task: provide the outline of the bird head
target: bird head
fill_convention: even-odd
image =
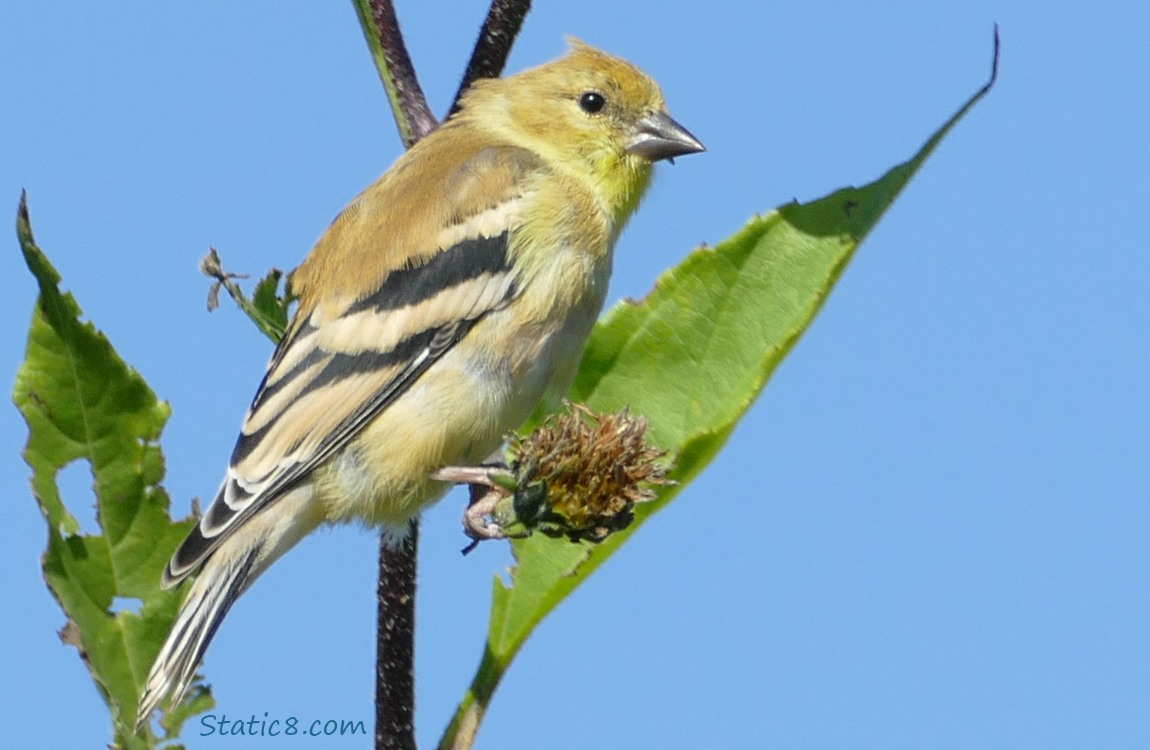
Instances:
[[[550,163],[593,182],[600,195],[613,196],[619,213],[628,214],[649,180],[652,162],[705,150],[701,143],[669,115],[660,87],[635,65],[574,39],[568,39],[572,49],[566,56],[506,78],[479,80],[463,100],[463,112],[496,129],[515,142],[528,143]]]

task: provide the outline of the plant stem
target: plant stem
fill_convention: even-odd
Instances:
[[[449,116],[458,110],[461,97],[477,79],[497,77],[501,75],[514,42],[531,7],[531,0],[493,0],[461,83],[452,105]]]
[[[414,618],[418,532],[418,517],[410,522],[408,533],[399,545],[385,533],[381,534],[377,593],[376,750],[415,750],[414,724]],[[428,105],[404,42],[392,0],[352,0],[387,97],[404,146],[409,148],[437,127],[438,122]],[[500,76],[515,38],[530,7],[530,0],[493,0],[452,109],[457,108],[459,96],[479,78]]]
[[[413,519],[403,540],[398,544],[385,533],[380,536],[379,573],[377,592],[378,614],[377,639],[375,750],[415,750],[414,723],[414,635],[417,551],[419,527],[417,521]]]
[[[415,750],[414,725],[414,623],[418,530],[418,517],[410,522],[407,535],[398,546],[385,532],[380,535],[379,569],[377,591],[377,637],[375,750]],[[390,0],[352,0],[386,93],[400,136],[407,149],[439,125],[428,105],[404,42],[393,4]]]
[[[379,74],[384,85],[401,138],[407,148],[438,126],[438,122],[429,108],[404,42],[393,4],[390,0],[353,0],[354,5]]]

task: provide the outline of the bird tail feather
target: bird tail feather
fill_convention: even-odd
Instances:
[[[144,691],[140,699],[136,725],[137,729],[146,722],[151,713],[167,696],[171,697],[170,706],[178,705],[194,680],[196,670],[217,629],[232,605],[258,574],[255,564],[260,555],[261,546],[251,546],[243,554],[221,560],[218,554],[209,559],[194,582],[151,669]]]

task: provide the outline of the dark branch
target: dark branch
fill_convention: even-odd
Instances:
[[[386,534],[381,534],[377,596],[377,638],[375,750],[415,750],[414,725],[414,620],[418,527],[417,517],[411,521],[407,537],[398,545],[391,544]],[[353,0],[376,66],[386,90],[401,138],[407,148],[438,127],[438,122],[428,106],[403,39],[392,0]],[[493,0],[460,88],[463,92],[478,78],[500,76],[512,45],[530,8],[530,0]],[[458,94],[452,110],[458,106]]]
[[[377,591],[378,613],[376,679],[376,711],[375,750],[415,750],[414,722],[414,632],[417,547],[418,543],[418,523],[414,519],[409,525],[409,532],[400,545],[389,540],[386,533],[381,534],[379,567],[380,573]]]
[[[992,69],[990,79],[983,88],[983,92],[988,91],[996,82],[998,75],[1000,52],[1000,43],[999,26],[995,22],[993,30],[993,46]]]
[[[384,57],[387,72],[381,71],[385,84],[389,89],[389,96],[393,97],[393,108],[398,106],[397,119],[405,145],[409,147],[438,126],[438,122],[428,105],[404,42],[391,0],[369,0],[371,31],[377,38]]]
[[[458,110],[461,96],[477,79],[499,77],[504,69],[513,44],[530,9],[530,0],[493,0],[449,114],[453,114]]]

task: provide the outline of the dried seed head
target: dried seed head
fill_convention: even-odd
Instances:
[[[527,437],[513,436],[510,446],[513,456],[510,467],[518,487],[513,500],[516,519],[529,530],[537,530],[552,536],[567,536],[573,540],[600,541],[613,532],[627,527],[633,519],[633,506],[655,497],[652,487],[665,484],[664,451],[648,446],[645,441],[648,426],[645,419],[631,416],[627,410],[612,414],[600,415],[581,405],[569,405],[568,413],[550,417]]]

